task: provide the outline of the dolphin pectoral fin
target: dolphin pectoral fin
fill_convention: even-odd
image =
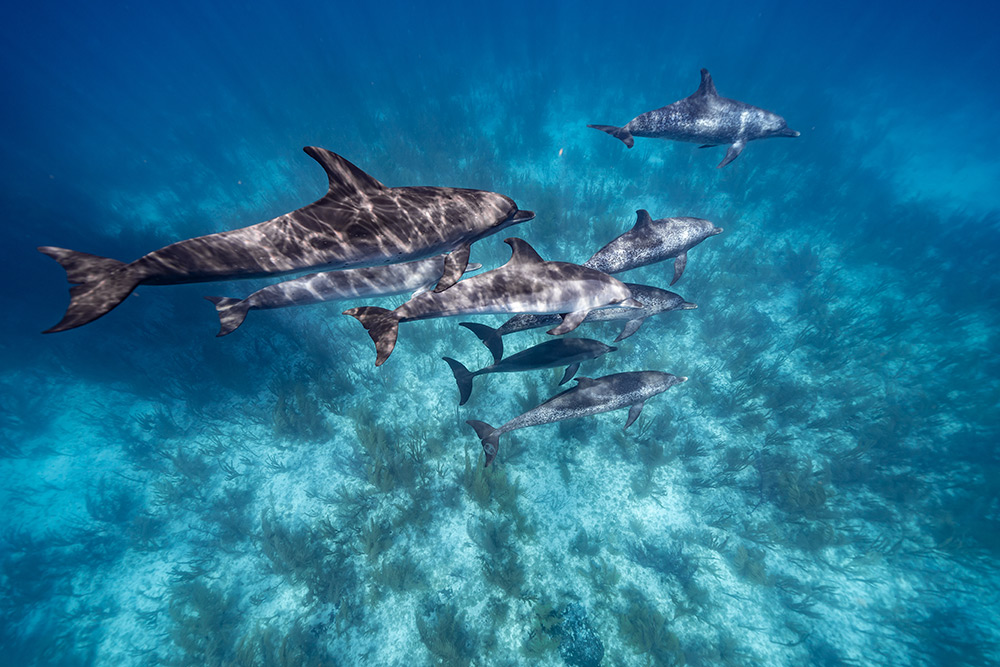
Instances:
[[[634,144],[634,139],[631,134],[623,127],[604,125],[587,124],[587,127],[602,131],[621,140],[628,148],[632,148]]]
[[[563,376],[559,383],[560,386],[571,380],[574,375],[578,372],[581,363],[575,363],[570,365],[566,368]]]
[[[447,289],[456,283],[463,275],[467,269],[472,246],[465,244],[448,254],[445,259],[445,264],[442,276],[435,287],[434,292],[438,293]]]
[[[734,143],[730,146],[724,158],[716,168],[722,168],[734,161],[741,153],[746,146],[746,142],[741,140]]]
[[[622,331],[614,341],[615,342],[619,342],[633,335],[641,326],[644,321],[644,318],[640,318],[627,321]]]
[[[492,355],[494,364],[499,363],[503,356],[503,342],[498,330],[482,324],[469,322],[463,322],[459,325],[473,332],[483,343],[488,349]]]
[[[704,144],[697,147],[700,149],[716,147],[718,145],[716,144]]]
[[[589,310],[576,311],[562,315],[562,323],[547,332],[549,335],[561,335],[570,332],[579,326],[584,320],[589,313]]]
[[[630,407],[626,423],[623,429],[626,429],[636,421],[640,415],[644,406],[644,402],[640,401]]]
[[[670,285],[674,285],[681,277],[685,269],[687,261],[687,252],[685,251],[680,254],[675,260],[674,265],[674,275]]]

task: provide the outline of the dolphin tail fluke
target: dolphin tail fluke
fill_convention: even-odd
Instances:
[[[485,466],[489,466],[496,456],[498,451],[499,443],[499,430],[482,421],[468,420],[466,423],[473,427],[477,435],[481,440],[485,456]]]
[[[68,282],[75,284],[70,289],[71,300],[62,320],[43,333],[54,333],[81,326],[101,317],[122,302],[139,285],[139,280],[124,262],[103,257],[56,247],[38,247],[39,251],[55,259],[66,271]]]
[[[620,127],[605,125],[599,125],[589,124],[587,127],[602,131],[621,140],[628,148],[632,148],[634,144],[634,138],[624,127]]]
[[[463,322],[459,325],[471,330],[483,343],[488,348],[492,355],[494,364],[498,363],[502,358],[504,353],[502,337],[498,330],[482,324],[467,322]]]
[[[226,297],[204,297],[214,304],[220,319],[220,330],[216,337],[220,337],[230,333],[240,326],[244,321],[250,308],[246,300]]]
[[[450,366],[456,381],[460,394],[460,401],[459,405],[463,405],[470,399],[474,374],[468,370],[465,366],[455,359],[447,357],[441,358]]]
[[[375,345],[377,354],[376,366],[382,365],[394,349],[398,333],[398,326],[399,320],[387,309],[375,307],[358,307],[344,311],[343,314],[355,317],[367,330]]]

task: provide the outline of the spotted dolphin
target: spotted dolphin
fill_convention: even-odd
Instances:
[[[433,257],[399,264],[323,272],[311,274],[265,287],[242,299],[223,297],[205,297],[215,305],[220,321],[221,328],[217,336],[223,336],[232,332],[242,324],[250,310],[273,309],[366,297],[387,296],[425,291],[439,282],[445,268],[447,255],[439,255]],[[469,264],[468,270],[481,269],[481,264]]]
[[[686,266],[688,250],[709,237],[722,233],[723,229],[704,219],[689,217],[668,218],[653,220],[647,210],[637,210],[637,222],[630,230],[617,237],[596,252],[584,265],[609,274],[617,273],[674,258],[674,276],[669,285],[674,285],[680,278]]]
[[[634,145],[634,136],[698,143],[703,148],[729,144],[728,152],[717,167],[722,168],[736,159],[751,140],[775,137],[799,137],[800,133],[789,128],[784,118],[772,112],[739,101],[721,97],[717,92],[708,69],[701,69],[701,85],[692,95],[661,108],[641,114],[622,127],[603,125],[587,125],[618,138],[630,148]]]
[[[544,342],[516,353],[505,359],[499,360],[488,366],[473,372],[469,371],[461,362],[449,357],[442,357],[453,372],[460,394],[460,405],[464,405],[471,396],[473,377],[494,373],[519,372],[567,366],[559,385],[569,382],[579,369],[580,363],[593,359],[618,349],[595,340],[583,338],[562,338]]]
[[[377,347],[376,367],[385,362],[395,346],[399,323],[433,318],[472,314],[526,313],[562,313],[562,322],[548,332],[554,335],[564,334],[576,328],[592,310],[617,304],[623,307],[642,307],[631,296],[629,289],[617,279],[592,269],[564,262],[544,261],[526,241],[515,237],[504,240],[512,249],[512,258],[502,267],[463,280],[444,292],[426,292],[416,296],[394,310],[374,307],[351,308],[343,313],[360,320]]]
[[[684,382],[687,378],[657,371],[638,371],[613,374],[595,379],[583,377],[577,378],[577,386],[558,394],[497,428],[480,421],[470,420],[466,423],[473,427],[481,441],[485,454],[485,465],[489,465],[497,455],[500,436],[518,429],[592,415],[629,407],[629,411],[625,426],[626,430],[639,416],[646,400],[665,391],[671,387]]]
[[[631,336],[638,330],[646,318],[664,312],[695,309],[698,305],[685,301],[679,294],[651,286],[629,283],[625,283],[635,300],[643,305],[639,309],[616,306],[590,311],[583,323],[603,321],[625,321],[623,329],[614,342],[618,342]],[[494,328],[478,323],[463,322],[459,324],[469,329],[478,336],[491,352],[496,364],[503,356],[503,346],[502,337],[516,332],[559,324],[559,316],[552,315],[519,314],[509,320],[498,328]]]
[[[323,148],[307,147],[303,150],[325,169],[330,184],[326,195],[312,204],[252,226],[181,241],[154,251],[130,263],[46,245],[38,250],[56,259],[66,271],[72,299],[62,320],[44,333],[58,332],[84,325],[109,312],[140,284],[157,285],[191,283],[282,275],[318,268],[341,269],[399,263],[450,252],[438,291],[451,286],[461,277],[467,265],[471,243],[510,226],[534,218],[533,212],[519,210],[514,201],[505,195],[485,191],[443,187],[387,187],[344,158]]]

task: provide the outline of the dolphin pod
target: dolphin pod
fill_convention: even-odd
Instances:
[[[618,349],[595,340],[582,338],[565,338],[546,341],[501,360],[497,359],[490,365],[471,373],[461,362],[449,357],[442,357],[453,372],[460,394],[460,405],[464,405],[471,396],[473,379],[477,376],[494,373],[515,372],[527,371],[566,366],[564,374],[558,385],[563,385],[571,379],[579,369],[580,363],[593,359]]]
[[[443,290],[457,282],[466,269],[471,243],[534,217],[532,212],[519,210],[514,201],[505,195],[486,191],[441,187],[387,187],[344,158],[323,148],[307,147],[303,150],[325,169],[330,184],[326,195],[312,204],[256,225],[181,241],[150,253],[130,263],[50,246],[39,247],[39,251],[56,259],[65,268],[72,298],[63,319],[44,333],[63,331],[89,323],[113,309],[140,284],[165,285],[284,275],[314,268],[340,269],[398,263],[449,252],[437,290]]]
[[[395,347],[399,323],[433,318],[472,314],[533,313],[550,314],[562,313],[562,322],[548,332],[554,335],[566,333],[576,328],[593,309],[617,304],[623,307],[641,308],[641,304],[634,300],[625,284],[612,277],[593,269],[569,263],[543,260],[526,241],[516,238],[504,240],[512,249],[511,259],[501,267],[463,280],[444,292],[426,292],[416,296],[394,310],[374,307],[358,307],[343,312],[358,319],[368,332],[376,347],[376,366],[383,365]]]
[[[707,69],[702,69],[700,86],[695,93],[664,107],[641,114],[621,127],[606,125],[587,125],[620,139],[630,149],[634,144],[634,136],[698,143],[702,149],[726,144],[730,147],[717,168],[725,167],[740,155],[748,141],[773,137],[799,137],[800,133],[789,128],[784,118],[772,112],[739,101],[721,97],[718,93]]]
[[[577,386],[558,394],[526,412],[495,428],[484,422],[473,420],[467,421],[481,440],[485,455],[485,465],[489,465],[499,452],[499,436],[518,429],[611,411],[628,407],[629,411],[625,426],[626,430],[639,416],[646,400],[665,391],[671,387],[686,381],[687,378],[657,371],[636,371],[614,374],[595,379],[582,377],[577,378]]]

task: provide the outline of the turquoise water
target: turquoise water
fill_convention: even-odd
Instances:
[[[250,3],[18,7],[3,24],[2,264],[4,323],[0,347],[0,664],[19,665],[535,665],[987,665],[999,662],[1000,440],[999,170],[993,144],[998,103],[996,9],[967,5],[798,7],[782,3],[650,7],[385,4]],[[635,212],[708,218],[726,231],[694,248],[676,291],[699,309],[660,314],[579,375],[653,369],[691,378],[650,401],[628,432],[623,411],[506,434],[497,463],[484,470],[469,418],[500,424],[557,392],[562,369],[480,377],[465,407],[443,355],[477,369],[491,361],[486,348],[452,318],[405,324],[390,361],[376,369],[371,341],[345,307],[400,304],[406,297],[251,313],[241,329],[221,339],[209,295],[243,297],[273,280],[141,288],[105,317],[78,330],[43,336],[68,304],[64,272],[34,246],[55,245],[128,261],[176,240],[259,223],[321,196],[327,179],[300,149],[308,144],[335,150],[387,184],[475,187],[507,194],[538,217],[513,229],[547,259],[581,262],[635,222]],[[716,170],[725,149],[639,138],[632,150],[585,125],[619,123],[693,93],[701,66],[711,70],[720,94],[779,112],[802,137],[752,142],[734,163]],[[510,255],[502,234],[474,244],[472,261],[496,268]],[[674,269],[666,262],[620,276],[666,289]],[[504,339],[509,354],[550,337],[536,329]],[[611,343],[621,324],[584,324],[577,333]]]

